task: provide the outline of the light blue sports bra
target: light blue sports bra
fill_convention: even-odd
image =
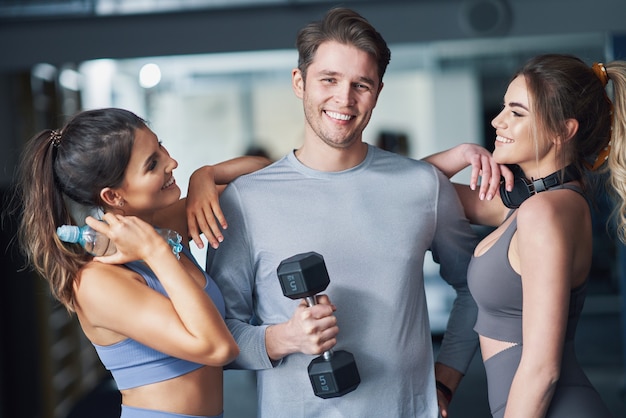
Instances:
[[[173,357],[155,350],[132,339],[127,339],[111,345],[103,346],[93,344],[104,366],[111,372],[119,390],[128,389],[166,380],[180,376],[202,367],[204,365]],[[200,266],[187,248],[183,248],[183,253],[202,271],[206,278],[205,292],[209,295],[223,318],[225,314],[225,308],[223,296],[215,283],[210,277]],[[150,268],[144,262],[136,261],[125,265],[130,269],[142,275],[149,287],[166,296],[167,294],[165,290]]]

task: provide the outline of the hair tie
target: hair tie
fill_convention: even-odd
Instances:
[[[50,136],[50,140],[52,144],[55,148],[58,148],[60,144],[61,140],[61,132],[60,132],[57,130],[52,130]]]
[[[611,121],[611,129],[610,136],[605,147],[599,152],[596,158],[592,164],[587,164],[587,166],[590,170],[594,171],[600,168],[608,159],[611,150],[611,146],[613,118],[613,106],[611,101],[605,91],[604,95],[605,99],[609,105],[609,109]],[[603,63],[596,62],[592,65],[592,69],[594,73],[602,83],[603,87],[607,86],[609,78],[605,67]]]
[[[608,83],[609,78],[605,67],[603,63],[602,63],[597,62],[592,65],[592,69],[597,77],[599,78],[605,88]]]
[[[609,141],[605,147],[599,152],[593,164],[588,164],[588,168],[592,171],[596,171],[598,169],[608,160],[611,149],[611,140],[609,140]]]

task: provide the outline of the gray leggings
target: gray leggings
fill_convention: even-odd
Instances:
[[[597,392],[590,383],[577,361],[575,355],[573,341],[565,344],[561,368],[561,374],[547,414],[545,418],[584,418],[613,417]],[[488,359],[484,364],[487,377],[489,402],[491,412],[494,418],[502,418],[504,414],[509,391],[522,354],[522,345],[516,345],[501,352]]]
[[[215,416],[206,416],[186,415],[147,409],[133,407],[121,405],[122,410],[120,418],[223,418],[223,414]]]

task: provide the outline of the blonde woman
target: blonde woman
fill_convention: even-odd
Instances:
[[[587,174],[602,166],[608,154],[614,186],[620,197],[620,235],[624,238],[626,188],[623,168],[625,124],[626,63],[595,64],[591,67],[573,56],[552,54],[534,57],[513,77],[504,97],[502,112],[491,121],[495,131],[495,148],[492,159],[487,151],[474,145],[464,144],[426,159],[450,176],[470,165],[474,168],[470,187],[456,185],[468,218],[472,223],[497,227],[476,246],[468,271],[468,285],[479,309],[475,329],[479,335],[482,355],[487,375],[490,407],[493,417],[554,418],[582,418],[611,417],[610,413],[578,364],[575,353],[574,340],[577,323],[585,300],[587,280],[592,258],[592,227]],[[515,179],[505,182],[500,186],[500,164],[514,167]],[[605,90],[609,80],[613,80],[614,100],[610,100]],[[476,186],[479,172],[483,178],[482,186]]]

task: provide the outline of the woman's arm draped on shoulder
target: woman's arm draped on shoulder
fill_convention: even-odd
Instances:
[[[143,260],[155,274],[167,292],[167,298],[136,280],[124,280],[119,269],[110,266],[84,271],[78,292],[90,309],[87,314],[93,327],[101,327],[136,340],[157,350],[182,359],[214,366],[221,366],[230,362],[238,355],[238,348],[219,312],[202,287],[190,274],[185,264],[177,259],[166,242],[159,238],[153,227],[137,218],[104,214],[105,223],[88,218],[87,222],[93,227],[111,238],[117,246],[117,252],[110,256],[93,258],[98,262],[117,265],[136,260]],[[107,292],[97,292],[96,286],[91,286],[91,292],[88,284],[101,279],[107,282]],[[116,307],[111,309],[111,297]],[[85,284],[84,293],[79,289]]]
[[[219,185],[226,185],[234,180],[239,176],[253,172],[265,167],[271,163],[271,161],[265,157],[251,156],[242,156],[219,163],[213,166],[215,171],[214,177],[215,179],[215,183]]]
[[[448,178],[452,178],[456,174],[468,166],[472,167],[469,186],[471,190],[477,190],[479,177],[483,179],[479,187],[480,193],[480,200],[484,199],[491,200],[497,193],[500,183],[501,175],[505,177],[509,191],[512,186],[513,175],[506,166],[502,166],[494,161],[490,152],[476,144],[464,143],[457,146],[441,152],[425,157],[424,160],[435,166],[445,174]]]
[[[199,248],[205,247],[199,234],[204,233],[210,246],[216,249],[223,240],[221,229],[227,228],[227,223],[219,204],[219,195],[228,184],[238,177],[258,170],[270,164],[270,160],[264,157],[250,156],[243,156],[222,162],[212,166],[207,165],[195,170],[190,178],[186,204],[186,209],[188,229],[188,234]]]
[[[511,190],[513,183],[513,174],[506,166],[498,164],[494,161],[490,152],[476,144],[464,143],[450,149],[425,157],[423,160],[433,165],[450,178],[469,166],[471,166],[470,185],[454,184],[463,206],[466,216],[472,224],[496,226],[500,224],[504,218],[505,208],[499,199],[494,199],[499,193],[501,176],[504,176],[507,189]],[[479,178],[483,179],[479,186]]]

